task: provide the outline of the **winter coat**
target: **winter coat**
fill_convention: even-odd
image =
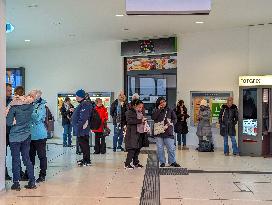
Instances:
[[[47,130],[45,125],[46,111],[46,101],[42,99],[37,102],[34,103],[34,107],[31,118],[31,140],[35,140],[46,139],[47,137]]]
[[[110,111],[110,115],[111,115],[113,119],[113,123],[114,125],[121,124],[121,127],[124,127],[126,124],[126,114],[125,114],[128,109],[128,105],[125,101],[124,103],[122,107],[121,106],[121,111],[120,122],[118,122],[117,110],[118,104],[118,99],[116,99],[111,105]]]
[[[91,103],[85,100],[82,100],[75,110],[72,116],[72,124],[74,132],[74,133],[77,137],[88,136],[89,136],[90,130],[90,125],[89,120],[91,116],[91,113],[93,108]]]
[[[209,107],[201,105],[200,108],[198,117],[199,121],[197,129],[197,136],[201,137],[206,136],[212,136],[211,126],[210,121],[211,115],[211,111]]]
[[[7,126],[11,126],[9,137],[9,142],[22,142],[29,138],[31,134],[30,129],[31,118],[33,110],[33,104],[25,101],[26,97],[22,96],[20,98],[16,98],[13,100],[14,104],[21,104],[19,105],[12,105],[10,108],[6,118]]]
[[[103,105],[100,107],[96,106],[95,109],[98,113],[100,117],[101,121],[101,125],[99,129],[95,130],[91,130],[96,133],[97,132],[98,132],[102,133],[104,130],[105,123],[108,121],[108,113],[107,108],[103,107],[105,106]]]
[[[236,131],[235,127],[238,121],[238,110],[237,106],[233,104],[231,107],[226,106],[228,105],[223,105],[221,108],[219,116],[220,130],[220,135],[225,136],[236,136]]]
[[[71,119],[73,112],[70,112],[72,111],[66,109],[65,106],[64,102],[60,110],[62,117],[62,126],[66,125],[70,125],[71,123]],[[71,103],[70,108],[74,108],[74,107]]]
[[[142,123],[142,121],[141,119],[137,119],[137,114],[135,109],[129,109],[126,113],[127,124],[126,129],[125,144],[125,148],[128,149],[136,149],[140,148],[140,144],[139,139],[140,141],[140,135],[137,131],[137,125]]]
[[[174,111],[168,107],[164,109],[159,109],[155,108],[152,115],[152,120],[154,120],[154,123],[162,122],[164,120],[166,111],[167,111],[166,120],[165,119],[165,124],[167,124],[167,119],[169,119],[170,120],[172,125],[168,126],[168,127],[165,131],[165,133],[157,135],[157,136],[154,137],[169,138],[175,139],[174,138],[174,125],[175,125],[177,121],[177,117]]]
[[[187,113],[187,109],[184,105],[183,107],[183,113],[180,112],[182,111],[178,108],[177,108],[174,110],[177,117],[177,123],[176,123],[174,128],[175,132],[175,133],[182,134],[186,134],[188,133],[188,129],[187,120],[190,116]]]

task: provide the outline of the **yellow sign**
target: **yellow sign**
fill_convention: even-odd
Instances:
[[[240,76],[239,79],[239,86],[267,86],[272,85],[272,75],[267,75],[265,76]]]

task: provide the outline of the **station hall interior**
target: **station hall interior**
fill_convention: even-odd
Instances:
[[[0,205],[139,205],[272,205],[272,40],[272,0],[72,0],[0,0]],[[94,109],[99,119],[99,127],[92,124]],[[87,108],[91,110],[87,120],[81,121]],[[36,118],[40,109],[44,109],[43,118]],[[41,129],[47,132],[40,139]],[[37,150],[32,157],[31,149]],[[25,94],[19,94],[23,87]],[[27,116],[27,107],[31,110]],[[27,125],[23,129],[21,122]]]

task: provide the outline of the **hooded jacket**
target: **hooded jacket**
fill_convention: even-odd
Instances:
[[[22,142],[26,140],[30,137],[31,134],[30,129],[31,117],[33,110],[33,104],[24,96],[20,96],[22,97],[15,97],[11,103],[10,102],[10,107],[7,116],[6,121],[7,119],[7,126],[11,126],[9,137],[9,142]]]
[[[220,130],[220,135],[223,136],[236,136],[236,131],[235,127],[238,121],[238,110],[237,106],[233,104],[230,108],[226,105],[222,105],[219,116]]]
[[[47,131],[45,126],[46,110],[46,101],[42,99],[41,99],[34,103],[33,110],[31,117],[31,140],[35,140],[46,139],[47,137]]]

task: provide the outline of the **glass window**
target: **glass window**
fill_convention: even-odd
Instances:
[[[257,119],[257,89],[253,88],[255,89],[244,89],[243,92],[243,118],[246,119]]]

